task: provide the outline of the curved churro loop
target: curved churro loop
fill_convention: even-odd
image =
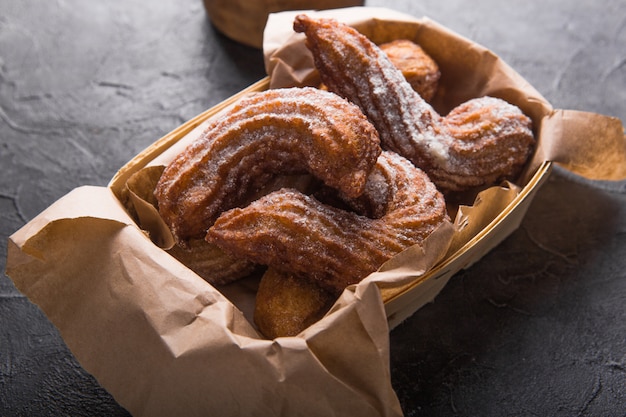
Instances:
[[[358,105],[377,128],[384,148],[398,152],[426,171],[434,182],[444,191],[458,191],[478,186],[488,185],[517,174],[531,153],[535,141],[531,129],[531,120],[516,107],[502,100],[491,98],[480,98],[459,106],[446,117],[441,116],[413,90],[402,74],[390,61],[383,51],[364,36],[352,28],[331,19],[313,19],[305,15],[297,15],[294,24],[294,31],[305,33],[308,47],[313,53],[314,61],[323,82],[328,88]]]
[[[265,184],[275,174],[308,172],[328,185],[352,196],[361,194],[368,175],[381,151],[377,132],[358,107],[334,94],[311,88],[291,88],[265,91],[245,98],[209,126],[198,140],[191,145],[166,168],[155,189],[159,212],[170,228],[177,242],[183,244],[188,239],[204,235],[221,212],[241,204],[251,192]]]
[[[375,169],[370,175],[362,197],[345,203],[360,206],[364,200],[368,207],[375,206],[373,212],[383,212],[380,218],[374,219],[324,204],[314,198],[290,189],[283,189],[267,195],[245,207],[230,210],[221,215],[209,230],[207,240],[218,245],[227,252],[243,258],[303,277],[315,280],[322,286],[336,294],[349,285],[359,281],[379,268],[381,264],[409,246],[420,243],[447,218],[445,203],[443,197],[423,171],[417,168],[404,158],[392,152],[384,151],[378,159]]]

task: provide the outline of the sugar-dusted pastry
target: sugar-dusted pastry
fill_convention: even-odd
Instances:
[[[191,239],[185,246],[175,245],[166,251],[212,285],[222,285],[230,283],[247,276],[254,272],[258,266],[247,260],[234,257],[226,253],[215,245],[207,242],[203,239]]]
[[[392,150],[404,156],[426,172],[440,189],[446,191],[459,191],[486,185],[517,175],[531,154],[535,142],[532,131],[531,121],[519,108],[500,99],[488,97],[478,98],[459,106],[446,117],[440,115],[416,93],[401,73],[380,48],[354,29],[333,19],[316,19],[303,14],[295,17],[294,31],[305,33],[307,46],[311,50],[322,81],[328,88],[358,105],[377,128],[383,148]]]
[[[227,253],[292,274],[303,279],[310,279],[336,295],[347,286],[358,282],[400,251],[420,243],[447,219],[446,206],[442,195],[424,173],[404,158],[387,150],[381,154],[374,169],[368,178],[364,193],[358,198],[343,195],[345,203],[381,215],[372,218],[326,204],[315,198],[290,189],[283,189],[269,194],[242,208],[233,209],[223,213],[209,230],[207,240],[221,247]]]
[[[277,174],[308,172],[326,184],[351,196],[361,195],[368,175],[381,151],[378,133],[357,106],[334,94],[313,88],[286,88],[257,93],[243,99],[224,114],[214,120],[201,136],[166,167],[155,189],[159,212],[170,228],[176,240],[182,244],[189,239],[204,236],[207,230],[222,212],[238,205]]]

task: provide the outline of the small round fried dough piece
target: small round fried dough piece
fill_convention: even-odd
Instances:
[[[399,39],[379,45],[381,49],[389,58],[392,63],[401,71],[405,78],[413,88],[425,101],[430,102],[436,93],[441,74],[437,63],[417,44],[407,39]]]
[[[312,324],[322,318],[337,298],[311,281],[296,277],[294,275],[269,268],[261,279],[257,293],[254,315],[254,321],[261,333],[268,338],[273,339],[277,337],[295,336]]]

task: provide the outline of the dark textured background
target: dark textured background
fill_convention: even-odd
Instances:
[[[433,304],[426,306],[391,333],[392,381],[407,416],[626,416],[626,182],[591,182],[557,169],[537,196],[519,230],[477,264],[455,276]],[[265,76],[260,52],[233,42],[216,33],[207,20],[200,0],[58,1],[0,0],[0,265],[4,271],[7,237],[65,193],[80,185],[106,185],[117,169],[142,149],[183,122]],[[419,16],[425,15],[493,50],[538,89],[555,107],[591,111],[626,119],[626,2],[622,0],[548,1],[530,0],[522,2],[440,0],[366,1],[366,5],[381,5]],[[115,416],[127,413],[82,369],[41,311],[18,292],[7,277],[0,275],[0,416]]]

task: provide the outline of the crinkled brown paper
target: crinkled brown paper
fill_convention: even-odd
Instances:
[[[352,8],[318,13],[353,25],[378,43],[397,38],[409,38],[419,43],[441,65],[441,87],[433,104],[442,114],[469,98],[493,94],[516,104],[534,120],[540,146],[518,185],[506,184],[483,191],[472,207],[458,207],[456,229],[450,243],[452,227],[443,227],[422,248],[414,247],[396,257],[358,285],[348,288],[325,318],[295,337],[266,340],[258,334],[249,318],[254,292],[244,285],[228,291],[229,299],[161,249],[172,243],[157,213],[144,194],[154,176],[149,167],[162,166],[187,142],[199,134],[202,125],[185,136],[180,144],[161,143],[138,156],[137,173],[122,169],[118,177],[133,177],[122,192],[111,187],[82,187],[72,191],[11,236],[8,251],[7,272],[18,288],[44,311],[82,365],[133,415],[308,416],[397,416],[403,414],[390,382],[388,333],[389,325],[381,292],[406,287],[432,269],[451,245],[449,258],[456,254],[462,265],[449,265],[448,275],[479,258],[489,246],[475,253],[462,250],[494,219],[499,217],[508,234],[522,219],[507,219],[505,210],[545,161],[554,161],[591,179],[622,179],[626,177],[626,145],[620,120],[595,114],[553,109],[536,90],[491,52],[426,18],[419,19],[381,8]],[[292,33],[293,11],[271,15],[265,33],[266,64],[272,87],[315,84],[317,80],[310,56],[303,43],[303,35]],[[421,293],[403,301],[411,311],[432,300],[447,280],[431,280]],[[137,227],[136,217],[144,229]]]

